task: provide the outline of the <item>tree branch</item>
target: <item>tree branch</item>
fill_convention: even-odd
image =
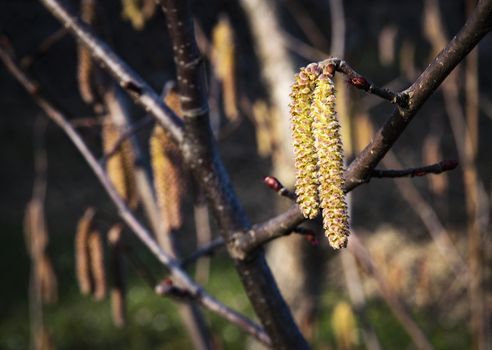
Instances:
[[[250,228],[250,224],[238,200],[218,153],[216,144],[210,129],[207,96],[204,81],[203,61],[197,47],[194,35],[193,18],[187,1],[167,0],[158,0],[166,16],[167,25],[170,34],[176,67],[178,89],[181,96],[185,132],[182,149],[185,161],[202,187],[216,219],[222,236],[225,242],[229,242],[233,234],[244,235]],[[295,323],[288,307],[280,293],[274,278],[267,264],[262,250],[257,250],[245,260],[245,256],[236,254],[238,252],[233,245],[228,245],[229,254],[234,258],[237,270],[254,309],[271,338],[273,347],[280,349],[307,349],[308,345]]]
[[[374,169],[371,173],[371,178],[388,178],[411,177],[417,177],[424,176],[430,174],[441,174],[442,172],[449,171],[454,169],[458,166],[458,162],[454,160],[444,160],[438,163],[426,166],[414,168],[399,170],[378,169]]]
[[[419,109],[455,67],[492,28],[492,0],[480,0],[473,13],[460,31],[436,57],[427,68],[409,88],[402,93],[408,95],[408,108],[397,107],[376,134],[371,144],[366,147],[349,166],[344,175],[346,181],[344,187],[346,194],[367,180],[375,167],[398,139]],[[285,212],[265,222],[276,235],[281,236],[305,220],[296,204]]]
[[[192,295],[185,289],[175,286],[170,279],[167,279],[156,286],[155,290],[158,295],[171,297],[182,302],[196,301],[207,309],[211,310],[240,328],[260,341],[267,346],[271,346],[271,341],[267,334],[264,332],[263,328],[244,316],[222,304],[209,298],[207,299],[203,298],[199,299]]]
[[[426,69],[408,89],[402,92],[408,96],[408,108],[395,108],[392,114],[374,136],[373,142],[364,149],[350,165],[345,174],[346,180],[345,188],[347,192],[361,184],[370,174],[375,167],[400,136],[419,109],[455,67],[492,28],[492,0],[480,0],[473,13],[459,32],[435,58]]]
[[[69,11],[61,4],[59,0],[39,0],[60,22],[88,48],[93,58],[99,62],[113,77],[126,92],[133,98],[135,102],[141,106],[148,112],[152,114],[167,131],[177,143],[181,142],[183,137],[182,122],[162,100],[158,94],[135,72],[115,53],[111,49],[106,43],[95,35],[90,27]]]
[[[102,167],[87,146],[83,140],[64,115],[57,107],[40,94],[39,86],[24,73],[12,59],[8,53],[0,45],[0,57],[10,73],[16,78],[51,120],[55,122],[66,134],[84,158],[106,191],[117,208],[120,216],[127,225],[157,258],[161,263],[169,269],[172,275],[186,291],[186,292],[201,304],[211,311],[216,313],[221,316],[234,323],[237,317],[243,317],[243,322],[247,319],[219,302],[207,293],[189,277],[187,273],[181,268],[180,263],[164,252],[158,244],[152,237],[151,233],[138,221],[119,195]],[[245,329],[244,324],[235,323],[237,325],[255,337],[266,345],[272,345],[269,336],[263,331],[261,327],[250,322]],[[224,315],[224,310],[231,312],[234,316]]]
[[[344,74],[348,77],[347,81],[350,85],[386,100],[401,107],[407,107],[408,99],[406,95],[402,93],[395,93],[388,89],[379,87],[374,84],[353,69],[348,63],[341,59],[335,57],[331,57],[321,62],[324,65],[329,64],[333,65],[335,70]]]

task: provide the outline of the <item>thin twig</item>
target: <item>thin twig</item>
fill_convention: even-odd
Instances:
[[[426,166],[414,168],[400,170],[382,169],[374,169],[371,174],[371,178],[388,178],[411,177],[418,177],[425,176],[429,174],[440,174],[447,171],[454,170],[458,166],[458,162],[454,160],[444,160],[438,163]]]
[[[128,129],[123,132],[114,144],[112,148],[109,152],[105,154],[101,160],[101,164],[105,164],[109,159],[117,153],[125,141],[132,136],[133,136],[139,132],[155,120],[150,116],[145,116],[144,118],[135,123]]]
[[[202,298],[195,300],[206,308],[211,310],[225,319],[236,325],[265,344],[270,345],[270,339],[260,326],[256,325],[244,316],[222,304],[219,303],[211,298],[207,299]],[[169,296],[179,301],[192,301],[196,298],[185,289],[175,286],[171,279],[167,279],[156,286],[155,290],[158,295]]]
[[[360,74],[355,71],[348,63],[341,59],[335,57],[331,57],[321,62],[321,64],[326,65],[330,64],[333,65],[336,71],[342,73],[347,76],[347,83],[357,88],[379,97],[403,108],[408,107],[408,96],[404,93],[395,93],[386,88],[379,87]]]
[[[64,38],[68,31],[66,28],[61,28],[56,31],[44,39],[39,46],[32,51],[25,55],[20,61],[20,66],[24,69],[26,69],[33,65],[36,61],[43,57],[49,50],[52,46]]]
[[[134,100],[138,104],[155,117],[158,121],[169,133],[176,143],[180,143],[183,137],[182,122],[162,100],[158,94],[135,72],[101,39],[95,35],[91,28],[80,19],[72,13],[58,0],[40,0],[41,3],[74,35],[78,38],[83,45],[86,45],[94,59],[100,62],[119,84]]]
[[[199,248],[193,253],[189,256],[181,261],[181,265],[183,268],[188,266],[192,264],[202,257],[210,256],[214,255],[217,250],[223,247],[225,243],[222,237],[219,237],[206,244]]]
[[[186,272],[181,268],[180,263],[163,251],[156,241],[152,238],[151,234],[136,218],[119,195],[102,167],[87,146],[75,129],[70,124],[64,114],[49,101],[41,95],[37,84],[32,81],[15,63],[7,52],[0,46],[0,58],[3,62],[11,74],[17,79],[51,120],[55,122],[66,134],[82,155],[106,191],[117,208],[120,216],[128,226],[158,259],[161,263],[169,269],[173,277],[198,301],[210,310],[223,316],[224,309],[236,314],[236,312],[221,304],[206,292],[190,278]],[[270,345],[269,337],[260,326],[251,321],[244,318],[247,322],[247,328],[245,328],[243,323],[236,325],[255,337],[266,345]],[[232,322],[236,318],[230,314],[228,320]]]

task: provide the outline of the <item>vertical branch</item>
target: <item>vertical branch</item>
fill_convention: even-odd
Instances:
[[[215,141],[210,130],[207,97],[205,89],[203,61],[196,44],[191,10],[187,1],[159,0],[165,14],[171,38],[176,66],[178,89],[181,96],[185,132],[182,147],[183,156],[198,182],[202,186],[217,221],[222,235],[227,242],[233,233],[244,232],[249,228],[250,224],[235,194],[217,151]],[[279,291],[264,257],[264,252],[260,250],[246,261],[235,259],[236,266],[248,296],[256,312],[270,336],[274,347],[304,349],[308,346],[295,324],[288,308]],[[234,256],[233,248],[229,246],[229,252]]]

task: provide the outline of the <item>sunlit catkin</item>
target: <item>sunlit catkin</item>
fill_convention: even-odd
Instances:
[[[323,219],[323,225],[330,244],[333,248],[338,249],[346,246],[348,237],[350,233],[349,228],[347,206],[343,189],[344,184],[343,171],[343,149],[340,131],[340,124],[335,113],[335,86],[329,73],[323,73],[318,78],[311,105],[311,115],[313,119],[312,130],[317,157],[317,174],[319,182],[318,192]]]
[[[84,295],[91,294],[92,286],[90,271],[90,264],[88,243],[88,239],[92,224],[95,212],[92,208],[88,208],[78,223],[75,241],[75,243],[76,276],[80,291]]]
[[[177,229],[182,225],[182,218],[181,207],[184,195],[184,190],[186,185],[185,176],[183,172],[181,157],[178,147],[172,141],[161,126],[156,125],[150,139],[150,151],[152,168],[154,176],[154,186],[156,194],[158,206],[162,216],[166,231]],[[181,108],[178,93],[171,88],[164,99],[166,103],[178,116],[181,115]]]
[[[213,39],[213,47],[212,56],[215,73],[218,79],[222,82],[223,96],[224,112],[228,120],[233,121],[237,120],[238,116],[238,111],[236,103],[235,63],[234,34],[233,29],[228,18],[224,16],[221,16],[216,26],[214,27],[212,35]]]
[[[150,140],[150,150],[156,195],[159,208],[163,217],[163,222],[166,223],[166,231],[179,228],[182,223],[181,206],[183,194],[183,176],[181,168],[179,151],[162,128],[161,126],[156,125]]]
[[[313,92],[315,88],[318,75],[322,72],[320,66],[313,63],[304,68],[296,75],[290,96],[291,100],[290,108],[291,114],[291,125],[295,157],[296,177],[296,187],[297,201],[302,212],[305,217],[311,219],[317,216],[319,212],[318,187],[317,162],[317,157],[312,130],[312,118],[310,112]]]

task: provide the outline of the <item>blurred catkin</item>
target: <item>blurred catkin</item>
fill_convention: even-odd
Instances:
[[[348,237],[350,233],[349,229],[347,205],[345,200],[343,170],[343,148],[340,130],[340,124],[335,113],[335,87],[333,81],[329,75],[323,74],[318,77],[317,85],[314,91],[311,112],[313,119],[312,127],[317,157],[319,185],[318,189],[323,218],[323,225],[330,244],[333,248],[338,249],[346,246]]]
[[[93,295],[96,300],[102,300],[106,295],[106,277],[104,259],[104,249],[102,240],[101,236],[99,232],[94,230],[89,234],[88,241],[89,254],[90,262],[90,266],[93,278],[94,284],[94,288]]]
[[[302,212],[305,217],[311,219],[316,217],[319,212],[318,187],[317,160],[317,153],[315,148],[312,130],[312,118],[310,112],[313,92],[316,85],[316,80],[321,72],[319,65],[312,63],[305,68],[301,68],[300,72],[295,76],[295,82],[292,87],[290,108],[291,114],[291,126],[295,158],[295,166],[297,171],[296,182],[296,187],[297,201]]]
[[[212,56],[213,64],[217,78],[221,81],[223,90],[223,101],[225,114],[228,120],[233,121],[237,120],[238,116],[238,112],[236,100],[235,66],[234,32],[228,18],[222,15],[213,30],[212,37],[213,47]]]
[[[355,316],[350,305],[346,302],[338,302],[335,306],[331,316],[331,327],[337,343],[339,349],[347,350],[357,348],[357,324]]]
[[[156,6],[156,2],[152,0],[122,0],[122,18],[129,21],[135,30],[141,30],[144,28],[146,21],[154,15]]]
[[[89,253],[88,240],[89,234],[92,228],[92,224],[95,213],[94,209],[88,208],[78,223],[75,241],[76,274],[79,287],[80,290],[83,295],[89,295],[92,289],[92,285],[90,271]]]
[[[116,327],[121,327],[125,325],[126,321],[125,290],[125,273],[123,264],[122,225],[116,224],[108,231],[108,240],[111,251],[111,264],[112,282],[110,298],[111,298],[111,311],[113,323]]]
[[[77,75],[79,92],[83,101],[89,104],[93,103],[95,99],[92,87],[92,77],[94,66],[90,52],[83,44],[78,44],[78,58]],[[88,24],[92,25],[94,21],[96,4],[95,0],[81,0],[81,5],[80,9],[81,13],[81,19]]]
[[[108,155],[112,152],[107,161],[106,168],[110,180],[120,196],[124,199],[131,208],[135,208],[138,202],[137,190],[136,190],[134,165],[135,159],[132,147],[129,141],[123,142],[119,148],[114,152],[114,148],[120,137],[121,133],[118,128],[113,122],[109,116],[103,124],[102,131],[103,150],[105,155]]]
[[[255,125],[256,138],[258,154],[262,157],[266,157],[271,156],[274,148],[274,138],[272,134],[272,127],[271,129],[269,114],[275,112],[267,106],[266,101],[262,100],[258,100],[254,102],[252,109],[252,114],[254,119]]]
[[[151,161],[154,177],[154,186],[156,193],[158,206],[163,218],[167,231],[179,228],[182,224],[182,220],[181,207],[183,199],[185,187],[185,182],[180,153],[178,148],[169,137],[161,126],[156,124],[150,140],[150,149]],[[166,95],[165,102],[178,116],[182,114],[178,94],[172,90]]]

